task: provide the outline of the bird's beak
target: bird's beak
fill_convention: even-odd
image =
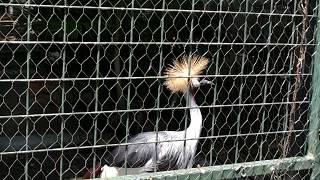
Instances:
[[[209,81],[209,80],[204,79],[200,81],[200,85],[212,85],[210,86],[214,85],[214,82],[213,81]]]

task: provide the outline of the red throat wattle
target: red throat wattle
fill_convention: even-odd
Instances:
[[[90,179],[97,177],[99,177],[102,171],[101,170],[101,166],[100,164],[96,164],[94,171],[93,168],[88,169],[84,175],[83,174],[83,179]],[[95,174],[95,177],[94,176]]]

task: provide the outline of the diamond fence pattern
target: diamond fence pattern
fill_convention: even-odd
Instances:
[[[90,168],[107,157],[112,149],[136,134],[149,131],[169,131],[184,130],[190,120],[185,102],[181,94],[170,93],[163,85],[163,69],[175,59],[184,55],[200,55],[209,58],[209,65],[202,77],[214,81],[215,86],[199,88],[196,92],[197,103],[200,107],[203,118],[203,126],[196,153],[195,167],[217,166],[221,165],[293,157],[306,156],[311,88],[312,60],[316,53],[316,41],[318,1],[298,0],[182,0],[173,1],[163,0],[72,0],[0,0],[0,123],[1,127],[0,144],[0,179],[64,179],[80,177]],[[308,179],[311,173],[309,170],[279,172],[251,177],[248,179]]]

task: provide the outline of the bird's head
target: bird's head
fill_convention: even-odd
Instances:
[[[183,56],[183,57],[174,62],[174,63],[165,69],[164,74],[166,78],[164,83],[167,88],[173,92],[183,92],[183,93],[189,89],[190,88],[200,87],[202,85],[212,85],[213,83],[212,81],[204,80],[206,79],[201,80],[197,76],[201,75],[203,70],[207,67],[208,63],[209,62],[207,58],[199,56],[194,56],[190,57],[186,56]]]

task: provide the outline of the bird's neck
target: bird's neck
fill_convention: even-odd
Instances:
[[[200,136],[202,124],[202,117],[201,112],[198,106],[195,101],[193,93],[188,91],[189,92],[186,92],[184,96],[185,96],[186,102],[186,107],[191,108],[189,109],[190,113],[190,116],[191,122],[189,126],[186,131],[187,131],[186,134],[187,138],[197,138]]]

